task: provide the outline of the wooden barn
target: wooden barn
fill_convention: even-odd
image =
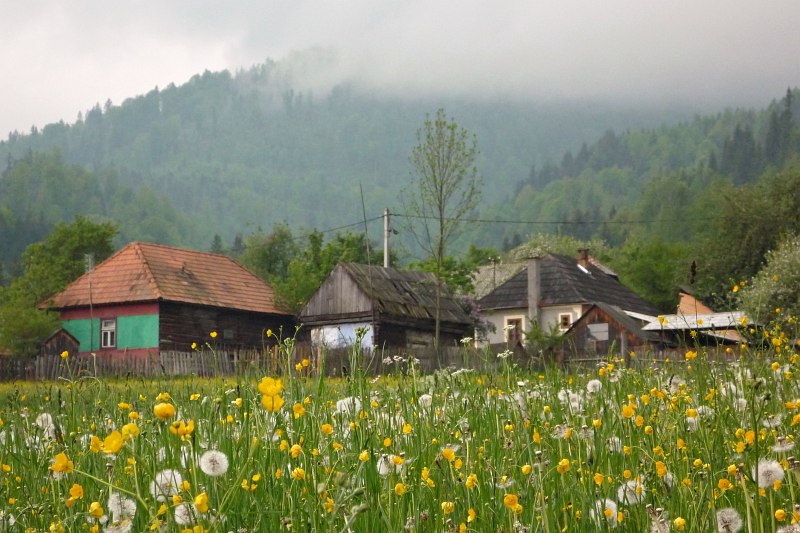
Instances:
[[[58,311],[64,330],[79,343],[81,353],[114,354],[154,354],[160,351],[189,351],[194,342],[202,346],[207,341],[226,351],[255,348],[260,349],[269,341],[264,334],[266,329],[294,331],[294,317],[276,303],[272,288],[259,278],[226,256],[154,244],[135,242],[126,246],[47,301],[43,306]],[[214,340],[209,337],[211,332],[218,333]]]
[[[349,263],[340,263],[323,283],[300,313],[299,321],[314,346],[337,348],[352,345],[360,328],[366,332],[361,342],[363,347],[429,347],[434,345],[437,281],[432,273],[404,271],[390,268]],[[470,318],[445,287],[440,302],[440,346],[455,346],[465,336],[471,335],[472,325]]]
[[[627,360],[631,352],[642,353],[660,349],[664,342],[657,332],[643,330],[647,322],[628,313],[616,306],[603,303],[596,303],[591,305],[583,315],[565,332],[563,350],[568,353],[561,354],[568,359],[572,353],[590,359],[599,356],[615,355]]]

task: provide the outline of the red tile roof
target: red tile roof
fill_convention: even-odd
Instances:
[[[291,314],[275,303],[274,291],[268,284],[226,256],[148,243],[132,242],[97,266],[91,274],[91,301],[93,305],[155,301],[167,301],[236,309],[264,313]],[[84,274],[47,302],[55,308],[88,306],[90,275]]]

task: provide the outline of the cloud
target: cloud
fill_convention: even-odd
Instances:
[[[557,0],[456,1],[302,0],[250,1],[228,5],[209,0],[145,1],[109,5],[98,0],[78,0],[68,3],[35,0],[6,8],[0,26],[6,51],[0,58],[6,82],[0,88],[0,132],[63,119],[71,122],[77,113],[109,98],[116,102],[170,82],[181,83],[201,71],[244,68],[267,59],[289,59],[294,52],[317,47],[328,51],[329,62],[305,73],[308,83],[320,85],[350,80],[368,90],[393,94],[498,97],[541,101],[568,98],[607,100],[643,105],[673,101],[708,103],[720,108],[730,105],[762,105],[800,81],[800,35],[794,24],[800,17],[800,4],[796,0],[736,1],[711,0],[643,2],[639,0]]]

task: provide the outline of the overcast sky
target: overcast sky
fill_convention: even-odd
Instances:
[[[347,79],[367,89],[399,93],[541,99],[583,98],[660,104],[678,99],[717,111],[730,106],[762,106],[800,83],[800,0],[393,0],[291,0],[235,2],[212,0],[110,2],[97,0],[31,0],[4,5],[0,19],[2,50],[0,54],[0,138],[13,129],[22,131],[62,119],[73,123],[78,113],[110,98],[115,104],[158,86],[185,83],[194,73],[251,66],[268,58],[280,61],[299,51],[320,47],[336,60],[334,65],[314,72],[313,82],[330,84]]]

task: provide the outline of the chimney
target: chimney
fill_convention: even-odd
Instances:
[[[541,289],[540,272],[540,259],[536,257],[528,260],[527,268],[528,298],[528,315],[530,320],[540,325],[539,305]]]
[[[589,249],[583,248],[578,250],[578,257],[577,255],[578,264],[587,270],[589,267]]]

